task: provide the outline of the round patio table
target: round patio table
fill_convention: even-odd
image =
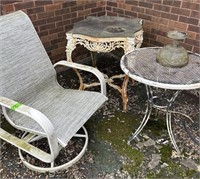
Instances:
[[[177,96],[179,92],[183,90],[187,90],[200,89],[200,55],[195,53],[189,52],[189,60],[188,64],[184,67],[180,68],[176,68],[166,67],[159,64],[156,60],[156,55],[160,47],[149,47],[145,48],[137,49],[124,55],[121,59],[121,68],[124,72],[126,74],[133,79],[144,84],[145,84],[148,98],[147,107],[144,117],[140,125],[134,134],[130,138],[128,142],[129,143],[140,133],[146,124],[149,119],[153,107],[166,112],[166,121],[168,133],[174,147],[177,152],[180,153],[180,151],[177,145],[172,132],[171,121],[171,113],[178,113],[183,115],[191,119],[190,117],[182,113],[176,112],[172,110],[172,105]],[[156,102],[165,100],[160,96],[155,96],[152,90],[152,87],[155,87],[164,89],[175,90],[171,98],[166,100],[164,104],[161,105]]]

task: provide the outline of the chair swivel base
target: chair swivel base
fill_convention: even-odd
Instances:
[[[88,142],[88,134],[86,129],[83,125],[82,129],[83,127],[84,134],[78,135],[80,134],[77,134],[73,137],[76,137],[85,138],[85,142],[82,149],[79,153],[80,154],[77,154],[75,158],[74,158],[68,162],[58,166],[53,166],[53,164],[52,162],[50,167],[42,167],[36,166],[28,162],[23,156],[20,149],[18,149],[18,151],[20,158],[25,166],[30,169],[37,172],[43,173],[48,172],[52,173],[57,171],[66,169],[70,167],[74,164],[79,161],[84,154],[87,148]]]

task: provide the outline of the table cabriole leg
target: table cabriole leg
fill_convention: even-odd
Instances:
[[[128,98],[127,93],[127,87],[129,80],[129,76],[127,75],[125,75],[122,86],[122,90],[121,94],[122,94],[123,107],[123,111],[126,111],[127,109]]]
[[[130,145],[130,143],[133,139],[137,137],[137,136],[143,129],[148,121],[152,111],[153,104],[153,100],[152,91],[150,87],[151,86],[145,85],[146,86],[147,98],[147,107],[145,112],[145,116],[144,116],[142,121],[140,125],[137,129],[135,133],[130,137],[127,143]]]
[[[96,59],[95,55],[93,51],[90,51],[90,53],[92,61],[92,66],[95,67],[96,67]]]
[[[72,62],[72,53],[73,51],[76,47],[76,43],[75,39],[74,39],[72,34],[67,34],[67,40],[66,53],[67,61]],[[77,75],[79,79],[80,87],[79,85],[79,90],[84,90],[85,88],[82,77],[81,76],[78,70],[73,68],[73,69]]]

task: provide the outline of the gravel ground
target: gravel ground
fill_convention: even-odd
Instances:
[[[146,93],[143,85],[137,83],[134,85],[130,82],[127,89],[129,98],[128,108],[126,113],[122,111],[122,107],[121,98],[118,92],[108,86],[108,102],[99,110],[92,117],[86,124],[89,134],[89,144],[88,149],[82,159],[74,165],[66,170],[57,172],[53,174],[42,174],[31,171],[24,166],[19,159],[17,149],[1,140],[1,157],[0,170],[1,178],[198,178],[200,170],[199,159],[200,152],[199,143],[199,98],[189,92],[183,91],[177,98],[174,104],[174,110],[186,113],[194,119],[193,123],[181,115],[175,115],[172,124],[174,134],[177,144],[182,152],[180,156],[174,151],[168,136],[164,119],[164,114],[161,112],[154,112],[146,126],[139,136],[139,138],[131,143],[132,148],[136,149],[144,155],[142,163],[132,172],[128,172],[123,168],[123,164],[126,159],[116,151],[112,144],[102,140],[97,137],[98,130],[96,127],[99,122],[115,118],[122,120],[131,116],[137,116],[136,124],[133,128],[133,132],[137,127],[144,114],[145,109]],[[58,163],[68,160],[76,154],[83,142],[80,140],[72,140],[67,148],[62,150],[58,158]],[[121,72],[118,64],[120,63],[112,58],[105,57],[109,59],[105,65],[104,59],[98,61],[98,68],[109,76]],[[65,87],[75,88],[79,85],[76,83],[77,79],[71,71],[66,73],[59,73],[58,78],[61,85]],[[6,124],[3,115],[1,118],[2,127],[6,127],[18,136],[22,134],[18,131],[13,130],[10,126]],[[84,80],[88,81],[93,80],[92,76],[83,73]],[[166,94],[171,95],[168,92],[156,89],[156,92],[161,95]],[[40,164],[39,161],[30,158],[31,162]],[[45,148],[45,139],[42,143],[40,147]],[[96,86],[93,90],[100,90]],[[116,83],[121,83],[121,80],[117,80]],[[190,137],[188,134],[186,131],[190,131]],[[112,67],[114,68],[107,68],[107,66]],[[165,148],[167,152],[163,152]],[[38,142],[36,145],[40,145]]]

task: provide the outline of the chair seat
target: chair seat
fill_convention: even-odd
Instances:
[[[34,87],[30,93],[31,95],[27,96],[23,99],[17,100],[22,103],[38,110],[44,114],[50,120],[54,127],[56,135],[60,144],[65,147],[69,141],[74,135],[84,124],[92,115],[107,99],[103,94],[96,92],[65,89],[58,85],[55,80],[48,82],[43,85],[44,86]],[[9,110],[8,114],[14,123],[19,126],[19,129],[30,132],[40,135],[44,135],[45,134],[42,128],[33,120],[21,114],[14,111]]]

